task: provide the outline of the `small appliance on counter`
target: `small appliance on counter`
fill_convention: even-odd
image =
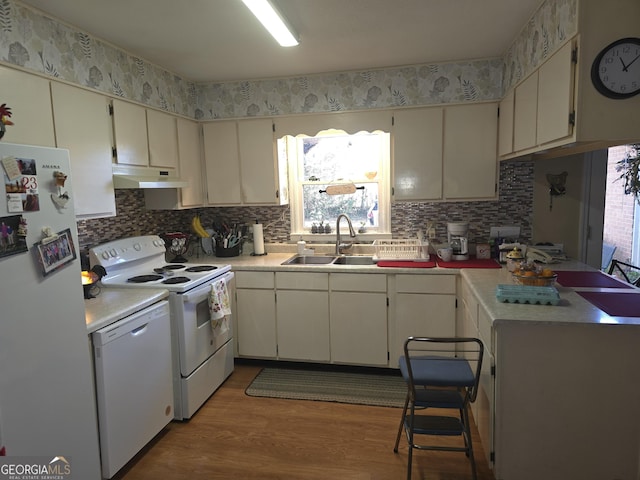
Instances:
[[[448,222],[447,227],[448,243],[452,249],[453,253],[452,258],[455,261],[469,260],[468,241],[468,230],[469,226],[468,222]]]

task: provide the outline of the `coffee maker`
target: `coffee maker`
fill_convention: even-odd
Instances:
[[[469,259],[468,246],[468,230],[469,226],[468,222],[447,222],[447,228],[448,242],[452,250],[453,255],[451,259],[459,261]]]

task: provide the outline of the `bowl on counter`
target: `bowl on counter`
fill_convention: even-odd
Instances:
[[[533,286],[546,286],[544,287],[554,286],[557,278],[557,274],[548,275],[536,274],[536,272],[530,271],[523,271],[525,272],[513,273],[514,282],[520,285]]]

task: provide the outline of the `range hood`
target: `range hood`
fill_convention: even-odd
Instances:
[[[188,186],[188,182],[180,179],[172,169],[167,169],[148,167],[135,167],[113,164],[113,178],[114,188],[119,189],[137,189],[172,188],[180,188]]]

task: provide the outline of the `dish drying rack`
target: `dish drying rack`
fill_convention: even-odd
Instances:
[[[428,241],[421,241],[417,239],[400,239],[396,240],[375,240],[373,244],[375,251],[373,258],[375,262],[382,260],[387,261],[429,261],[428,247],[429,245]]]

